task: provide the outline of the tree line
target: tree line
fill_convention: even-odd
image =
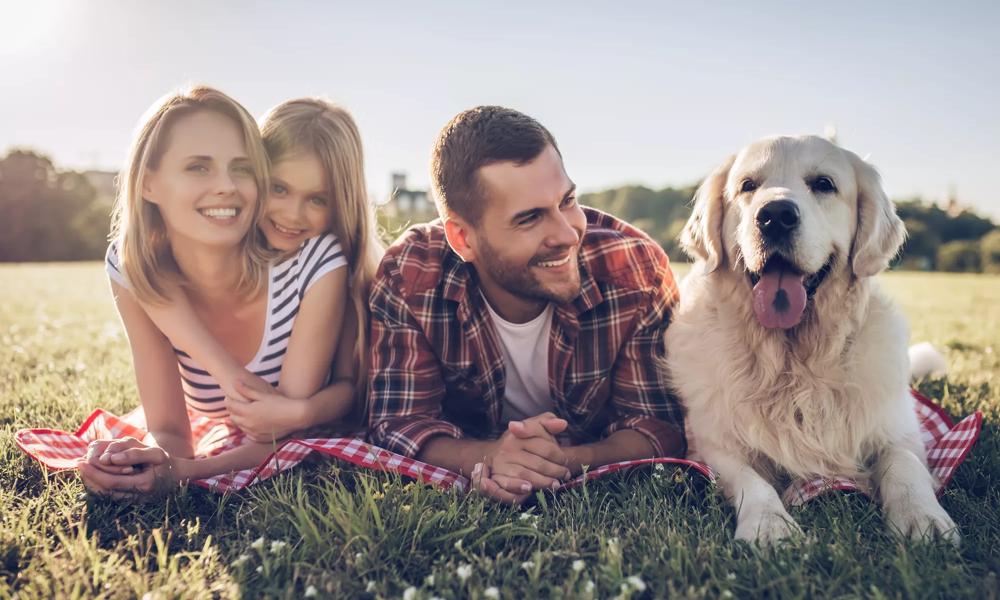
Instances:
[[[94,185],[92,174],[57,168],[48,157],[29,150],[14,149],[0,160],[0,262],[97,260],[102,257],[107,243],[113,192],[110,186]],[[966,209],[944,209],[920,199],[897,201],[897,211],[906,224],[909,236],[894,266],[907,269],[1000,273],[1000,230],[991,220]],[[644,186],[629,185],[594,193],[581,194],[579,202],[618,216],[646,232],[664,248],[673,261],[687,260],[677,243],[678,236],[691,211],[691,202],[696,186],[654,190]],[[380,215],[380,221],[390,234],[396,233],[405,221],[418,222],[435,216],[431,213],[390,216]]]

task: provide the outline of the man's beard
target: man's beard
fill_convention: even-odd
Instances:
[[[504,261],[492,245],[485,238],[480,237],[481,244],[478,255],[478,268],[488,273],[496,283],[509,293],[527,300],[535,300],[550,301],[559,304],[564,304],[570,302],[580,294],[581,287],[577,270],[569,276],[577,279],[576,284],[571,289],[559,290],[549,290],[538,280],[532,267],[540,261],[551,260],[550,257],[535,256],[525,265],[515,265]]]

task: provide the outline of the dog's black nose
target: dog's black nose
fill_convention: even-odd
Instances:
[[[796,229],[800,221],[799,210],[794,202],[787,200],[776,200],[764,204],[759,210],[756,216],[757,227],[769,241],[784,241],[790,233]]]

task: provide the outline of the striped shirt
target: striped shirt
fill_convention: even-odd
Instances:
[[[273,386],[277,385],[294,323],[301,302],[309,288],[323,276],[347,264],[340,245],[334,236],[328,234],[307,240],[296,253],[270,265],[268,271],[267,305],[263,339],[254,357],[244,368],[258,375]],[[224,394],[214,377],[204,369],[183,349],[174,346],[183,390],[188,407],[196,414],[220,418],[228,414],[224,404]],[[115,247],[110,245],[106,257],[106,271],[112,280],[129,290]]]
[[[473,268],[450,249],[440,220],[410,228],[387,251],[374,280],[370,298],[372,342],[369,371],[369,434],[373,443],[402,455],[417,456],[426,441],[435,436],[493,438],[503,431],[502,407],[507,380],[501,347]],[[580,248],[581,293],[573,301],[555,306],[549,340],[548,381],[555,412],[569,422],[568,434],[573,443],[591,443],[622,429],[635,430],[648,439],[658,457],[683,450],[683,411],[657,365],[665,358],[663,337],[679,295],[665,252],[645,234],[626,223],[594,209],[584,208],[588,226]]]

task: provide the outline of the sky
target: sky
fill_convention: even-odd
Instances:
[[[992,2],[676,2],[311,2],[0,0],[0,156],[13,147],[28,147],[49,155],[59,167],[117,170],[123,162],[138,118],[157,98],[185,83],[207,83],[228,92],[257,116],[287,98],[321,95],[350,109],[364,137],[368,187],[377,198],[386,197],[391,171],[406,171],[411,188],[427,187],[430,148],[441,127],[459,111],[481,104],[507,105],[539,119],[557,138],[570,176],[584,192],[628,184],[690,186],[746,143],[771,134],[820,133],[834,125],[840,143],[878,166],[891,197],[943,200],[952,194],[978,211],[1000,219],[1000,196],[991,173],[1000,154],[1000,41],[995,28],[1000,19],[1000,3]]]

